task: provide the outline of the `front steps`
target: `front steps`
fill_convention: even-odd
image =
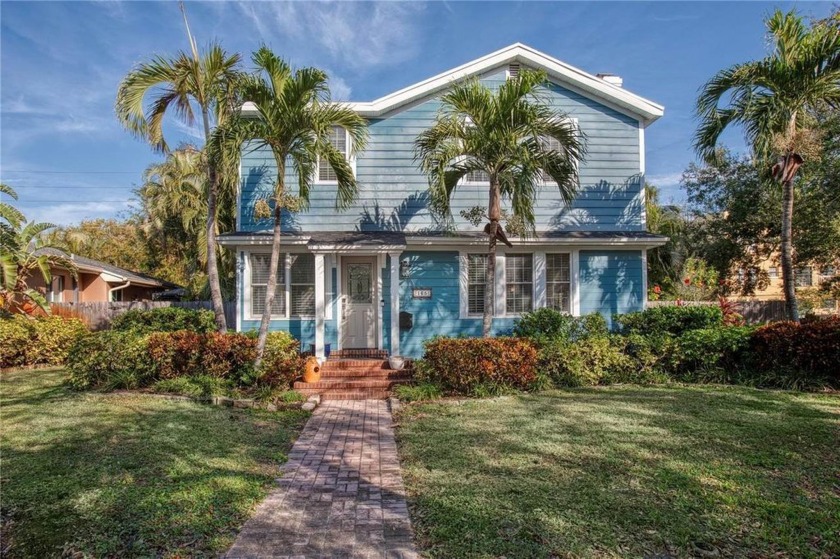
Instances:
[[[386,357],[388,353],[372,350],[343,350],[337,354],[333,353],[321,368],[321,378],[319,382],[309,383],[299,381],[294,383],[294,389],[305,396],[320,395],[322,400],[341,400],[384,399],[389,397],[391,391],[396,385],[410,382],[410,375],[404,371],[397,371],[390,369]]]

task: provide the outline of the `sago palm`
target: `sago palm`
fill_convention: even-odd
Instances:
[[[156,57],[132,70],[124,79],[119,88],[116,104],[117,116],[127,129],[150,142],[156,150],[169,151],[163,132],[163,120],[167,113],[174,112],[176,116],[189,125],[195,122],[193,103],[200,109],[205,142],[209,142],[212,131],[211,118],[217,125],[222,124],[238,103],[236,85],[241,73],[237,68],[241,57],[237,54],[229,55],[217,44],[211,44],[201,56],[191,35],[191,53],[180,52],[173,58]],[[228,166],[212,157],[207,157],[207,210],[205,228],[208,278],[217,325],[220,331],[225,331],[226,327],[217,256],[217,202],[220,187],[233,184],[233,180],[220,176],[219,170]],[[151,103],[146,107],[146,96],[152,96]]]
[[[264,45],[252,56],[257,72],[242,81],[242,97],[252,104],[256,114],[238,114],[227,123],[217,129],[211,147],[213,152],[221,154],[229,161],[236,161],[244,143],[248,141],[248,149],[270,148],[276,164],[276,176],[271,197],[258,203],[273,220],[273,234],[265,306],[259,329],[257,367],[262,359],[275,294],[280,251],[282,212],[302,210],[308,207],[310,194],[319,159],[327,162],[336,176],[336,209],[346,208],[356,197],[358,188],[350,162],[330,141],[334,127],[341,127],[349,133],[352,139],[351,157],[365,148],[368,136],[366,121],[346,106],[331,102],[327,75],[319,69],[305,68],[294,71]],[[286,164],[290,164],[296,178],[294,185],[286,185]]]
[[[1,203],[0,208],[0,265],[2,269],[0,276],[0,309],[7,312],[24,312],[29,313],[37,307],[48,313],[49,305],[43,294],[29,285],[28,280],[36,273],[40,275],[45,285],[49,286],[52,280],[51,267],[60,266],[70,271],[75,278],[77,268],[70,260],[57,251],[38,250],[48,248],[42,237],[44,233],[55,226],[49,223],[28,222],[22,213],[8,203]],[[4,184],[0,184],[0,192],[16,200],[18,195],[12,188]]]
[[[490,336],[494,311],[493,300],[497,239],[506,240],[501,224],[503,200],[509,202],[514,218],[530,231],[535,229],[534,200],[538,189],[553,182],[563,203],[570,204],[578,189],[577,164],[585,153],[584,139],[567,115],[551,106],[544,98],[545,72],[522,71],[519,76],[508,80],[495,91],[475,80],[456,85],[441,97],[442,107],[433,125],[415,140],[415,153],[421,170],[429,176],[431,200],[434,211],[445,218],[451,217],[450,199],[468,173],[477,173],[486,178],[489,188],[486,232],[489,238],[483,324],[483,335]]]
[[[787,315],[792,321],[799,318],[795,292],[792,246],[792,222],[794,198],[793,182],[801,165],[818,156],[820,140],[815,112],[823,106],[836,107],[840,99],[840,32],[835,22],[821,22],[809,28],[794,12],[783,13],[777,10],[766,22],[773,50],[768,56],[760,60],[737,64],[719,72],[704,85],[697,102],[697,110],[700,120],[694,143],[697,152],[709,162],[718,156],[718,141],[723,131],[731,125],[741,125],[757,163],[782,185],[783,192],[781,242],[781,259]]]

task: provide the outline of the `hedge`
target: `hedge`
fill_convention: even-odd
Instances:
[[[120,331],[135,330],[149,333],[154,332],[172,332],[186,330],[201,333],[208,333],[215,332],[217,328],[213,311],[182,308],[183,307],[162,307],[148,310],[140,309],[130,310],[115,317],[111,323],[111,329]]]
[[[514,389],[526,390],[533,389],[537,382],[537,350],[530,341],[511,337],[487,338],[455,338],[437,337],[425,342],[425,354],[416,372],[418,380],[431,382],[439,386],[443,391],[451,394],[472,395],[495,394]]]
[[[723,326],[723,312],[719,306],[703,305],[693,305],[691,306],[661,306],[649,308],[642,311],[615,315],[614,321],[622,333],[627,334],[654,335],[666,335],[679,336],[688,331],[713,328]]]
[[[79,319],[56,316],[49,316],[34,318],[21,315],[0,318],[0,368],[41,365],[63,365],[69,350],[77,339],[88,332],[86,325]]]
[[[575,341],[592,336],[606,335],[608,331],[607,322],[600,313],[594,313],[579,317],[548,308],[543,308],[527,313],[516,321],[513,332],[515,336],[529,339],[539,344],[560,340],[567,341]]]
[[[784,321],[770,324],[756,329],[750,340],[750,348],[753,359],[753,367],[758,371],[771,371],[776,374],[776,378],[785,377],[790,380],[784,384],[789,387],[811,386],[815,387],[826,386],[840,389],[840,317],[834,316],[826,318],[807,318],[800,323]]]

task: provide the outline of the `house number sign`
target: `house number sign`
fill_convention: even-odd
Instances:
[[[412,288],[412,299],[432,299],[432,288]]]

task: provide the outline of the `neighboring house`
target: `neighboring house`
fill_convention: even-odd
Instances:
[[[475,76],[492,87],[523,68],[544,69],[550,81],[544,99],[568,114],[586,137],[589,154],[579,168],[580,192],[572,207],[566,207],[550,184],[540,191],[535,207],[537,236],[526,239],[512,238],[513,248],[499,248],[494,332],[508,332],[520,314],[546,305],[576,315],[600,311],[604,316],[643,309],[646,297],[646,250],[664,244],[664,238],[646,232],[644,206],[645,128],[664,114],[662,107],[623,89],[620,77],[591,75],[523,45],[516,44],[372,102],[348,103],[369,121],[369,148],[351,161],[359,183],[359,197],[350,210],[335,212],[335,178],[326,166],[318,168],[309,211],[283,215],[283,257],[271,328],[287,330],[323,357],[325,349],[378,348],[396,355],[421,356],[423,341],[437,335],[481,335],[487,236],[459,216],[461,210],[488,204],[487,177],[470,177],[451,202],[457,230],[446,232],[434,222],[428,206],[428,181],[414,162],[414,141],[418,134],[431,125],[441,104],[437,98],[451,83]],[[237,331],[257,329],[264,308],[272,222],[254,217],[254,203],[270,195],[275,165],[270,151],[243,148],[236,233],[222,235],[219,241],[237,253]],[[348,152],[350,139],[343,129],[335,129],[334,145]]]
[[[50,286],[46,286],[39,274],[35,274],[29,279],[30,287],[44,290],[47,300],[51,303],[77,303],[152,300],[158,294],[179,286],[157,279],[147,275],[127,270],[99,261],[52,249],[39,249],[43,251],[63,255],[74,263],[77,269],[76,279],[69,270],[58,267],[51,268],[52,281]]]
[[[795,269],[795,284],[800,304],[804,301],[809,310],[819,313],[835,313],[840,312],[840,302],[830,297],[820,297],[817,292],[822,282],[837,276],[837,269],[833,266],[818,267],[814,266],[800,266]],[[756,288],[752,295],[738,298],[745,300],[754,300],[765,301],[784,300],[782,271],[777,258],[771,258],[759,263],[760,271],[767,274],[768,282],[763,289]],[[742,269],[737,269],[734,274],[738,284],[742,284],[748,279],[745,274],[756,273]]]

